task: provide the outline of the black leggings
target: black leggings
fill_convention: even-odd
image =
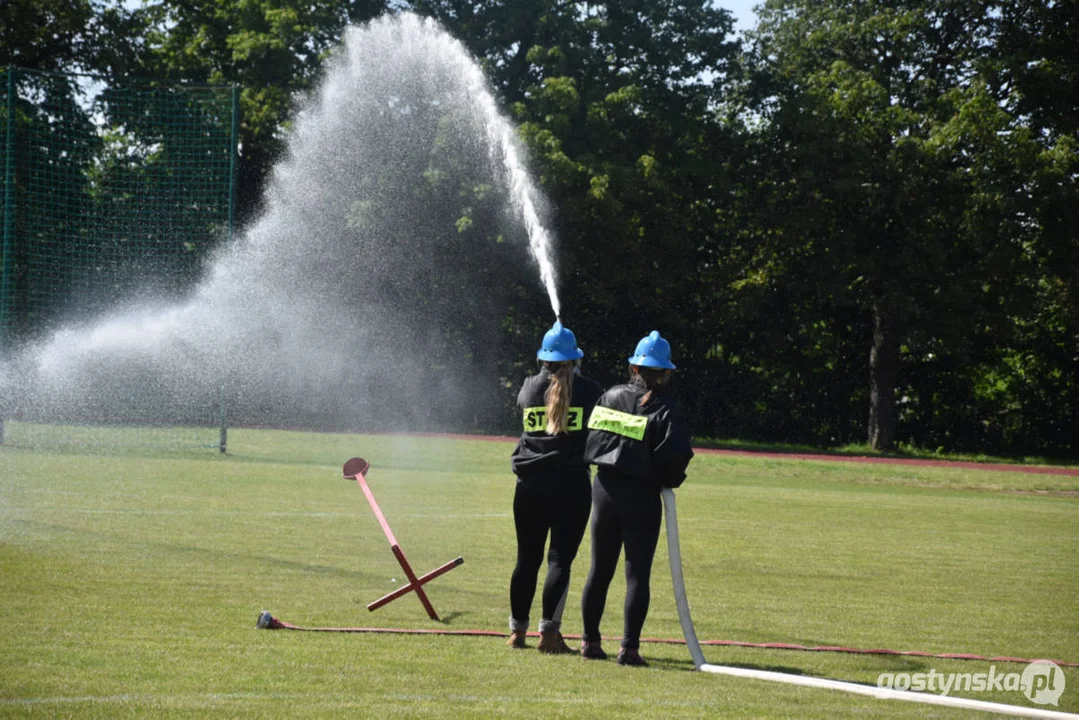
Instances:
[[[609,589],[623,545],[625,549],[626,590],[622,647],[639,649],[640,636],[650,604],[650,574],[660,531],[662,511],[658,487],[651,481],[618,473],[599,467],[593,487],[592,544],[592,565],[584,590],[582,604],[584,640],[600,641],[600,625]]]
[[[542,595],[542,620],[560,623],[570,579],[570,570],[586,528],[591,507],[588,468],[519,476],[514,497],[514,518],[517,541],[517,558],[510,585],[511,618],[523,629],[527,625],[537,582],[537,574],[542,563],[545,544],[550,531],[550,547],[547,555],[548,569]]]

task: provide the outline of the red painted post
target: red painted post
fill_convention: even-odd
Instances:
[[[463,563],[463,558],[459,557],[419,578],[415,575],[366,481],[364,475],[369,469],[369,463],[361,458],[353,458],[344,464],[343,475],[349,479],[355,479],[363,492],[377,519],[391,547],[390,548],[410,583],[368,605],[368,610],[372,611],[410,592],[415,592],[430,618],[436,621],[441,621],[422,587],[423,584],[443,574]]]
[[[373,611],[413,590],[412,585],[410,582],[366,606],[369,611]],[[463,558],[459,557],[422,576],[417,579],[419,584],[422,585],[431,580],[445,573],[463,563]]]

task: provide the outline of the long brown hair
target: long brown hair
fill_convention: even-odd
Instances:
[[[547,423],[546,430],[549,435],[556,435],[566,432],[568,412],[572,395],[572,391],[574,376],[574,366],[572,362],[544,362],[544,367],[550,372],[551,378],[545,394]]]
[[[651,398],[655,390],[666,383],[670,375],[670,370],[651,368],[640,366],[630,365],[630,376],[629,380],[631,384],[635,384],[642,385],[647,388],[647,392],[639,399],[639,405],[643,407]]]

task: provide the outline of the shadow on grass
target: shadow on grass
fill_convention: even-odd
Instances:
[[[758,671],[773,672],[796,676],[810,677],[803,669],[789,666],[781,665],[763,664],[739,662],[730,662],[728,663],[709,663],[712,664],[735,668]]]
[[[740,662],[709,662],[708,664],[749,670],[775,672],[796,676],[810,676],[803,669],[786,665],[764,664]],[[694,663],[690,660],[682,660],[663,658],[652,658],[645,655],[650,667],[661,670],[672,671],[692,671],[696,669]]]
[[[649,664],[649,666],[658,670],[683,672],[696,670],[692,660],[680,660],[665,658],[653,658],[648,655],[647,651],[642,653]]]

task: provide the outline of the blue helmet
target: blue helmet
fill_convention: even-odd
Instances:
[[[584,354],[582,350],[578,348],[575,336],[571,330],[562,326],[561,321],[556,321],[552,327],[544,336],[541,347],[537,354],[537,358],[542,361],[555,362],[573,361],[582,358]]]
[[[627,361],[632,365],[651,368],[664,369],[676,369],[671,360],[671,350],[669,342],[660,336],[659,331],[652,331],[649,335],[643,338],[638,343],[634,353]]]

